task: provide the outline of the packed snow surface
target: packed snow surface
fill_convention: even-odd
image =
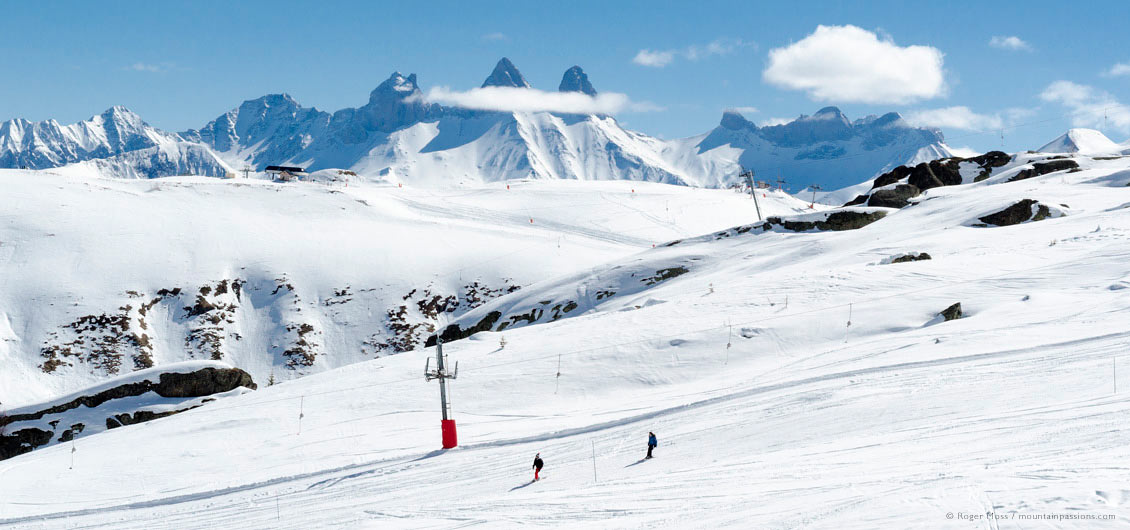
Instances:
[[[0,462],[0,525],[24,528],[308,528],[315,527],[424,528],[549,526],[747,528],[1122,528],[1130,516],[1130,488],[1126,486],[1128,384],[1116,385],[1130,342],[1130,186],[1128,161],[1078,158],[1082,172],[1059,172],[1008,183],[1005,177],[930,190],[914,203],[858,230],[813,232],[729,230],[627,255],[612,252],[593,275],[632,274],[636,263],[686,267],[688,272],[632,292],[600,298],[583,314],[444,344],[460,375],[449,387],[460,447],[440,451],[438,388],[422,379],[429,349],[388,356],[286,382],[170,417],[76,440],[73,470],[69,446],[58,446]],[[969,224],[1026,198],[1061,207],[1062,217],[999,227]],[[929,252],[929,261],[881,264],[890,255]],[[539,451],[546,464],[542,481],[532,482],[531,459]],[[942,322],[937,313],[960,301],[964,318]],[[90,192],[107,198],[129,191],[99,182]],[[655,459],[643,460],[648,430],[659,436]],[[338,257],[304,253],[314,269]],[[552,280],[546,293],[563,293],[563,280]],[[488,303],[529,296],[526,289]],[[218,187],[225,195],[251,192]]]
[[[219,358],[251,373],[257,383],[284,380],[416,348],[438,318],[458,316],[476,296],[482,299],[624,257],[673,239],[694,236],[756,219],[756,209],[748,193],[633,182],[512,181],[473,189],[442,190],[349,182],[333,171],[313,174],[313,182],[279,183],[257,180],[182,177],[145,181],[79,177],[47,171],[0,170],[0,361],[0,402],[13,407],[77,390],[123,372],[182,360]],[[759,201],[764,215],[790,215],[808,206],[782,192],[763,190]],[[439,315],[420,309],[437,297],[456,297],[460,310]]]

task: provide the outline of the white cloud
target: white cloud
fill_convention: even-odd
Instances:
[[[167,65],[159,65],[140,62],[136,62],[125,69],[142,72],[162,72],[168,69]]]
[[[969,158],[977,156],[983,153],[984,151],[976,150],[968,146],[954,147],[956,146],[949,146],[949,150],[956,156],[964,158]]]
[[[1130,75],[1130,63],[1115,63],[1110,69],[1102,73],[1106,77],[1110,77],[1125,76]]]
[[[636,64],[644,66],[655,67],[661,68],[667,65],[673,61],[675,52],[671,51],[654,51],[646,49],[641,49],[632,60]]]
[[[779,125],[783,125],[794,121],[793,119],[776,117],[770,117],[758,123],[760,127],[774,126]]]
[[[1027,51],[1031,50],[1031,46],[1029,44],[1018,37],[1014,36],[993,36],[989,42],[990,46],[1003,49],[1021,51],[1019,50]]]
[[[490,42],[500,42],[509,40],[508,36],[500,32],[494,32],[485,34],[481,38],[482,40]]]
[[[1130,132],[1130,106],[1121,103],[1113,96],[1105,91],[1063,80],[1059,80],[1050,84],[1039,96],[1045,101],[1059,103],[1071,110],[1072,125],[1076,127],[1103,128],[1112,128],[1124,133]]]
[[[443,87],[432,87],[423,98],[427,101],[471,109],[513,112],[535,112],[542,111],[575,114],[616,114],[622,112],[644,112],[662,110],[662,108],[648,102],[633,102],[624,94],[604,91],[593,97],[579,92],[548,92],[530,88],[504,87],[489,86],[460,92]]]
[[[911,125],[978,131],[976,130],[998,129],[1002,127],[1004,122],[1000,115],[979,114],[964,106],[953,106],[944,108],[910,111],[903,117]]]
[[[748,106],[740,106],[738,107],[731,107],[727,110],[735,111],[744,114],[754,114],[760,112],[756,107]]]
[[[744,41],[740,39],[717,39],[705,45],[692,45],[685,48],[677,49],[659,50],[641,49],[632,60],[635,64],[652,67],[662,68],[673,62],[677,57],[692,61],[696,61],[715,56],[727,55],[743,47],[750,47],[757,46],[753,43]]]
[[[770,50],[768,66],[763,73],[763,80],[782,88],[805,91],[813,100],[881,104],[902,104],[943,95],[946,89],[943,73],[943,53],[936,48],[919,45],[900,47],[888,38],[881,39],[874,33],[855,26],[820,26],[812,34],[797,42],[785,47]]]

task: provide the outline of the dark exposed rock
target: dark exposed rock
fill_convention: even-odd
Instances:
[[[905,166],[899,166],[888,172],[881,175],[874,180],[873,188],[880,188],[894,183],[908,177],[912,173],[912,168],[904,165]]]
[[[241,387],[256,389],[256,385],[249,374],[237,368],[226,369],[210,368],[205,368],[194,372],[184,373],[164,373],[160,375],[159,382],[153,389],[160,396],[170,398],[177,398],[200,397],[229,391]]]
[[[53,433],[35,428],[28,428],[19,430],[12,433],[0,436],[0,460],[11,458],[15,456],[29,452],[35,448],[49,443],[53,437]]]
[[[132,414],[125,413],[116,415],[114,417],[106,419],[106,425],[107,429],[113,429],[123,426],[137,424],[173,415],[188,409],[173,411],[155,412],[143,410],[137,411]]]
[[[964,160],[959,158],[952,158],[944,160],[936,160],[929,162],[929,166],[934,175],[946,186],[959,185],[963,182],[960,172],[960,163]]]
[[[909,199],[917,196],[922,192],[919,188],[912,184],[899,184],[892,189],[881,189],[873,192],[868,201],[868,205],[872,206],[896,208],[902,208],[910,204]]]
[[[123,384],[91,395],[81,396],[69,402],[57,405],[35,412],[0,417],[0,432],[4,432],[4,427],[17,422],[38,420],[48,415],[59,414],[82,406],[93,408],[111,400],[142,395],[151,391],[165,398],[191,398],[208,396],[233,390],[240,387],[255,389],[256,385],[249,374],[237,368],[219,368],[209,367],[186,373],[161,373],[156,383],[147,380]],[[0,460],[28,452],[35,448],[51,442],[54,432],[33,428],[28,428],[0,435]],[[107,428],[136,423],[170,415],[181,411],[168,411],[159,413],[140,411],[131,414],[120,414],[106,420]],[[59,441],[68,441],[85,428],[84,424],[75,424],[60,433]],[[56,421],[51,423],[53,430],[59,427]]]
[[[979,218],[979,220],[988,225],[1003,226],[1008,226],[1030,221],[1040,221],[1050,216],[1050,211],[1048,207],[1031,199],[1024,199],[998,212]],[[1033,212],[1033,206],[1037,207]]]
[[[509,326],[523,322],[531,324],[540,319],[544,312],[544,310],[539,308],[534,308],[525,313],[521,313],[510,316],[508,321],[503,322],[498,326],[497,331],[503,331]]]
[[[938,314],[944,317],[944,321],[949,321],[959,319],[963,316],[961,305],[960,303],[955,303],[942,311]]]
[[[40,419],[46,415],[57,414],[82,406],[93,408],[113,399],[137,396],[153,391],[163,397],[200,397],[232,390],[241,386],[252,389],[257,388],[250,375],[238,368],[226,368],[222,369],[209,367],[193,372],[160,374],[159,382],[143,381],[123,384],[92,395],[81,396],[69,402],[53,406],[37,412],[5,416],[0,422],[0,427],[16,422]]]
[[[674,267],[657,270],[656,275],[652,277],[642,279],[641,281],[650,286],[681,275],[690,271],[687,268],[682,266],[678,266]]]
[[[857,205],[864,204],[868,201],[870,195],[865,194],[859,195],[850,201],[844,204],[843,206],[853,206]]]
[[[838,211],[828,215],[825,221],[787,221],[779,217],[773,217],[767,218],[762,226],[763,230],[770,230],[774,224],[789,231],[802,232],[814,229],[825,231],[841,231],[861,228],[884,217],[887,213],[883,211],[860,212],[856,211]]]
[[[908,183],[916,186],[921,190],[944,186],[961,184],[962,180],[960,175],[959,164],[964,159],[954,158],[945,160],[937,160],[915,166],[908,177]]]
[[[492,311],[485,316],[475,325],[465,329],[461,328],[458,324],[451,324],[445,328],[440,335],[445,342],[449,342],[462,339],[479,332],[491,330],[496,322],[503,316],[500,311]],[[426,339],[425,346],[430,347],[435,346],[436,342],[436,335],[431,335]]]
[[[1011,161],[1011,157],[1002,151],[991,151],[975,157],[965,158],[957,157],[931,161],[912,166],[899,166],[877,177],[873,183],[871,196],[875,194],[878,189],[907,179],[907,184],[915,186],[920,192],[937,187],[962,184],[960,166],[962,162],[973,162],[982,168],[981,173],[974,178],[975,183],[990,177],[993,168],[1004,166]],[[904,207],[910,203],[899,199],[892,200],[889,196],[882,199],[884,205],[872,201],[867,204],[879,206],[898,205],[889,207]],[[861,195],[844,206],[862,204],[861,197],[866,201],[866,195]],[[897,195],[904,195],[910,189],[905,189]]]
[[[991,151],[980,155],[966,159],[966,160],[974,162],[981,166],[983,168],[989,169],[1003,166],[1008,164],[1012,159],[1010,155],[1001,151]]]
[[[1032,168],[1023,170],[1019,172],[1013,177],[1009,179],[1009,182],[1018,181],[1059,171],[1080,169],[1076,161],[1069,159],[1059,159],[1046,162],[1034,163]]]
[[[933,258],[927,253],[923,252],[921,253],[911,253],[900,256],[892,259],[890,263],[892,264],[909,262],[926,260],[930,260]]]

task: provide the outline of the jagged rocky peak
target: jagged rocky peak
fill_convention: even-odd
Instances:
[[[907,125],[900,114],[896,112],[889,112],[881,116],[868,121],[866,124],[872,127],[908,126]]]
[[[391,131],[404,126],[434,117],[443,110],[438,106],[425,101],[419,88],[416,74],[404,75],[398,71],[393,73],[370,94],[369,103],[356,111],[360,122],[354,121],[351,111],[339,111],[335,118],[358,124],[363,128],[369,130]],[[357,136],[360,132],[348,126],[350,135]]]
[[[597,92],[589,81],[588,77],[580,66],[573,66],[565,72],[559,87],[559,92],[580,92],[592,96],[596,96]]]
[[[497,64],[493,71],[482,84],[483,88],[490,86],[528,88],[530,88],[529,84],[514,65],[508,58],[503,57]]]
[[[90,121],[115,124],[127,124],[135,128],[139,128],[146,125],[140,116],[123,106],[115,105],[106,110],[99,115],[92,118]]]
[[[723,113],[720,123],[721,127],[732,130],[741,130],[745,129],[752,130],[757,130],[757,126],[742,115],[739,111],[732,109],[726,109]]]
[[[828,106],[819,110],[812,116],[808,119],[815,120],[832,120],[841,122],[846,124],[850,124],[843,112],[838,107],[832,106]]]
[[[836,107],[825,107],[811,116],[802,115],[795,120],[785,124],[765,127],[761,128],[762,135],[779,145],[788,146],[806,145],[821,142],[846,140],[853,136],[853,128],[851,123],[843,113]]]
[[[394,72],[371,92],[370,97],[371,102],[383,96],[392,96],[399,99],[407,97],[420,92],[417,82],[417,77],[415,73],[405,76],[398,71]]]
[[[288,94],[282,93],[265,95],[258,98],[244,101],[240,106],[238,110],[240,116],[275,114],[282,112],[292,114],[302,107],[295,99]]]

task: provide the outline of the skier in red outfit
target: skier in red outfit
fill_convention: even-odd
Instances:
[[[542,468],[544,464],[540,457],[540,453],[537,453],[535,457],[533,465],[534,472],[534,481],[539,480],[539,473]]]

